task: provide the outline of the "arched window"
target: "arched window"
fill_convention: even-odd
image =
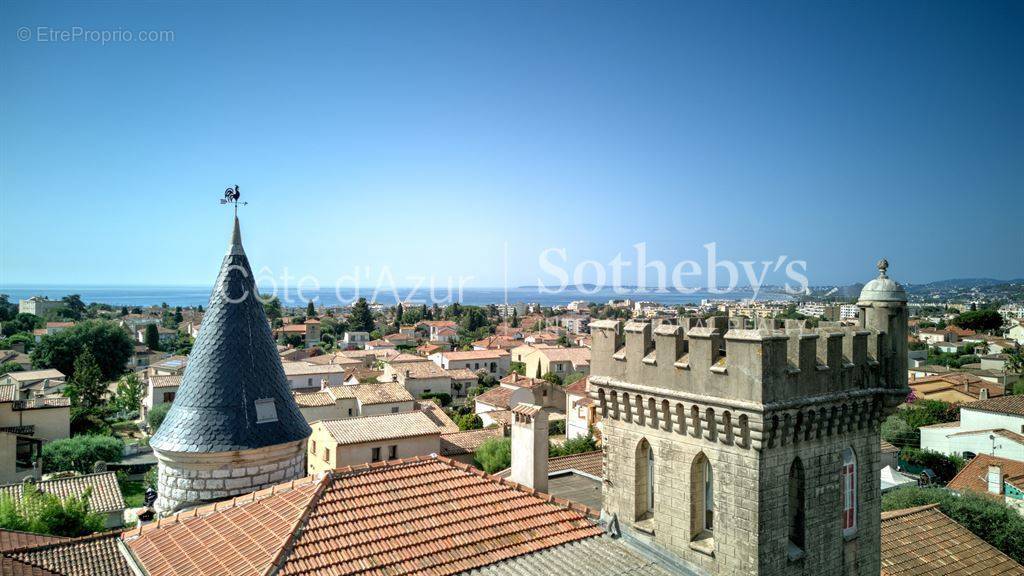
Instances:
[[[789,471],[788,494],[789,546],[788,554],[791,561],[803,557],[805,545],[805,490],[804,471],[800,459],[796,458],[793,462]]]
[[[654,510],[654,456],[652,448],[646,439],[642,439],[636,448],[635,459],[635,486],[634,499],[635,509],[634,520],[641,520],[652,517]]]
[[[691,497],[691,540],[700,540],[712,537],[714,528],[714,492],[713,469],[707,458],[702,451],[694,459],[691,465],[690,477],[691,481],[690,493]]]
[[[856,533],[857,527],[857,467],[856,456],[852,448],[847,447],[842,453],[841,483],[842,499],[842,517],[843,535],[848,538]]]

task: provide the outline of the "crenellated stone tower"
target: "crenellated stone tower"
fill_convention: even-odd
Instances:
[[[773,322],[751,329],[730,326],[727,318],[690,319],[683,325],[660,325],[653,331],[648,323],[607,321],[591,322],[593,348],[590,393],[603,415],[606,462],[603,507],[629,529],[710,574],[741,575],[823,574],[877,576],[880,571],[880,499],[879,476],[880,423],[907,397],[907,298],[902,288],[886,276],[887,262],[881,261],[879,277],[866,285],[860,298],[860,324],[854,328],[833,323],[810,329],[797,321]]]
[[[253,274],[242,245],[239,223],[236,217],[231,240],[175,399],[164,421],[150,442],[158,461],[159,478],[157,510],[162,513],[242,494],[305,475],[306,441],[311,432],[291,394],[264,309],[257,295]]]

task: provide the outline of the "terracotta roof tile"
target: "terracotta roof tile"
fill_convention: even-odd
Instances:
[[[421,411],[386,414],[334,420],[322,420],[314,424],[326,430],[338,444],[345,445],[442,433],[437,423]]]
[[[1024,462],[983,454],[979,454],[968,463],[947,485],[948,489],[958,491],[969,491],[986,496],[996,496],[988,492],[987,475],[989,465],[1001,466],[1004,479],[1024,475]]]
[[[463,431],[454,433],[442,434],[440,438],[441,442],[440,450],[442,456],[454,456],[474,453],[477,448],[485,441],[492,438],[499,438],[504,435],[500,427],[479,429]]]
[[[1024,576],[1024,568],[1013,560],[940,512],[935,505],[882,513],[882,533],[881,572],[882,576],[945,576],[955,574],[983,574],[987,576]]]
[[[475,401],[481,403],[498,408],[509,409],[509,402],[514,390],[504,386],[496,386],[475,397]]]
[[[974,410],[982,410],[990,412],[1018,415],[1024,415],[1024,395],[1010,395],[971,403],[963,408]]]
[[[126,509],[126,505],[121,492],[114,472],[103,472],[64,478],[58,478],[36,482],[35,486],[38,490],[55,495],[62,499],[72,496],[82,496],[88,488],[92,489],[90,500],[90,508],[95,511],[103,513]],[[25,483],[19,483],[0,486],[0,494],[8,494],[17,501],[21,499]]]
[[[54,543],[68,540],[68,538],[12,530],[0,529],[0,552],[18,548],[30,547]]]
[[[69,539],[28,548],[8,551],[4,553],[4,564],[0,569],[1,574],[47,575],[52,574],[63,576],[135,576],[127,561],[118,548],[118,532],[106,532],[80,538]],[[9,572],[8,561],[14,566]]]

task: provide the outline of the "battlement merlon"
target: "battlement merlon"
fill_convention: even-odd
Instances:
[[[846,391],[891,388],[894,397],[905,393],[905,385],[887,376],[891,360],[886,355],[890,348],[885,332],[851,327],[768,329],[730,329],[720,323],[711,327],[663,324],[652,331],[649,323],[630,321],[623,326],[619,321],[603,320],[591,323],[592,343],[592,375],[637,385],[764,404],[786,403],[801,398],[840,394]]]

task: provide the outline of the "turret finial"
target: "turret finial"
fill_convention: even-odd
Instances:
[[[885,278],[887,277],[887,269],[889,265],[887,259],[883,258],[878,261],[876,265],[880,273],[880,277]]]

